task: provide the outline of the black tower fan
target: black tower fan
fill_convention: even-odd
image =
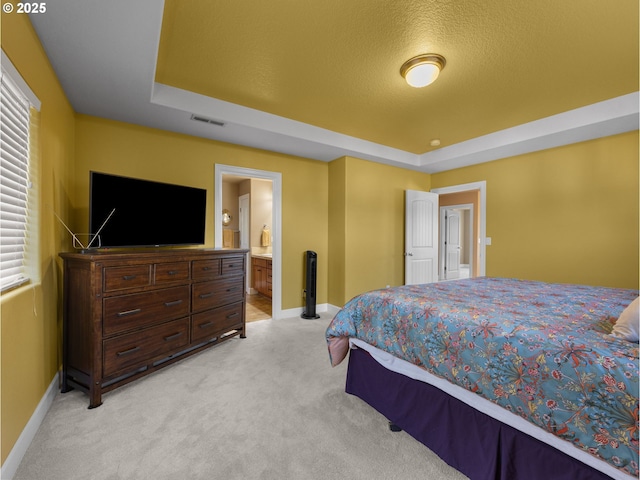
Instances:
[[[305,305],[301,317],[307,319],[316,319],[321,317],[316,314],[316,288],[317,266],[317,256],[316,252],[310,251],[305,251],[305,271],[306,287],[304,291],[305,301]]]

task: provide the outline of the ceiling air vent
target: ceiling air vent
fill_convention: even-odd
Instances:
[[[194,114],[191,115],[191,120],[197,121],[210,124],[221,127],[222,127],[226,124],[224,122],[208,118]]]

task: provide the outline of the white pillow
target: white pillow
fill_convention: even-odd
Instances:
[[[617,320],[611,333],[612,336],[632,342],[639,342],[640,312],[640,297],[634,300],[630,305],[626,307]]]

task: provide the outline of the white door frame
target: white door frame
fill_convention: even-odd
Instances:
[[[238,201],[240,240],[239,248],[246,248],[250,250],[250,194],[246,194],[239,196]],[[246,280],[245,290],[247,294],[251,293],[250,288],[252,281],[252,277],[251,252],[249,251],[246,256],[247,257]]]
[[[282,315],[282,295],[281,291],[282,277],[282,173],[276,172],[245,168],[219,164],[215,164],[214,183],[214,248],[222,248],[222,175],[231,175],[271,180],[273,197],[272,224],[271,232],[272,238],[272,319],[279,319]]]
[[[478,239],[479,255],[478,276],[486,276],[486,246],[487,242],[486,233],[486,181],[480,181],[448,187],[444,187],[431,189],[432,192],[437,193],[441,195],[468,191],[479,190],[480,195],[479,204],[479,226]]]

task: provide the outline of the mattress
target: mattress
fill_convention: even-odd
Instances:
[[[454,282],[399,287],[368,292],[352,299],[335,317],[327,330],[327,338],[332,364],[342,361],[349,347],[349,339],[356,339],[387,354],[384,365],[411,365],[410,377],[427,372],[444,386],[452,385],[454,395],[463,395],[469,405],[482,401],[498,420],[504,415],[510,425],[516,417],[523,431],[528,431],[563,450],[576,451],[584,463],[596,465],[605,462],[624,478],[638,475],[638,344],[615,338],[609,334],[616,318],[638,294],[637,290],[619,289],[482,277]]]

